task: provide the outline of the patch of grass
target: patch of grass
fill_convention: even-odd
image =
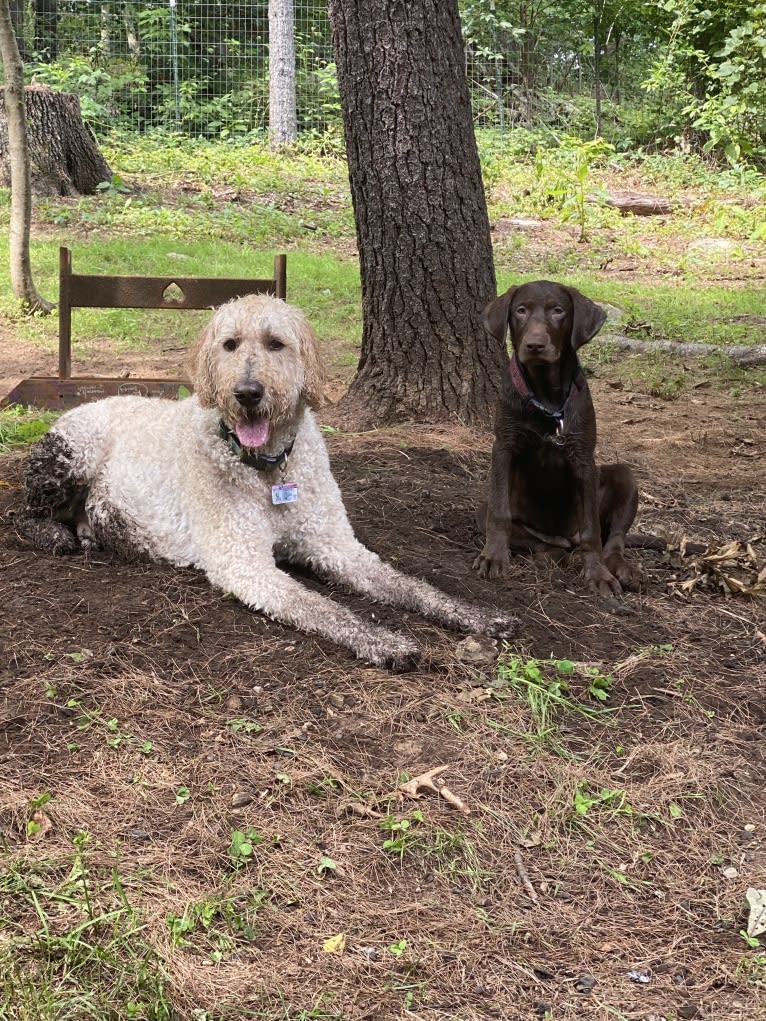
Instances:
[[[401,864],[405,854],[411,852],[417,847],[421,847],[421,839],[417,832],[413,829],[413,825],[423,824],[424,818],[422,811],[415,810],[408,817],[398,818],[390,814],[380,821],[379,828],[390,835],[384,839],[382,847],[385,852],[398,856]]]
[[[80,1021],[170,1021],[169,981],[162,959],[144,936],[144,922],[127,897],[116,858],[111,870],[93,865],[86,854],[87,834],[76,834],[73,853],[62,861],[35,864],[6,852],[0,856],[0,898],[3,903],[3,935],[0,944],[0,1016],[11,1021],[59,1021],[70,1018]]]
[[[639,339],[657,339],[728,346],[762,343],[764,331],[758,324],[763,315],[762,288],[753,284],[735,288],[714,286],[699,288],[690,280],[688,287],[659,287],[652,282],[614,282],[580,272],[568,272],[561,282],[579,288],[595,301],[614,305],[624,313],[624,322],[617,332],[626,332]],[[501,271],[498,275],[498,290],[536,278],[534,274],[514,275]],[[660,353],[658,359],[670,363],[670,355]],[[590,357],[590,348],[585,348],[585,358]],[[672,369],[678,367],[671,363],[667,366]]]
[[[466,885],[474,891],[480,890],[492,877],[492,872],[482,865],[481,857],[473,840],[462,830],[447,830],[437,827],[422,843],[422,848],[426,861],[430,864],[453,885]]]
[[[766,988],[766,954],[762,953],[745,954],[737,964],[736,971],[736,977],[748,984],[762,988]]]
[[[501,703],[510,698],[524,706],[529,723],[522,729],[512,727],[502,720],[488,717],[485,723],[494,730],[518,737],[538,753],[547,750],[566,759],[576,758],[559,737],[562,724],[568,719],[579,716],[585,721],[598,720],[603,723],[614,710],[603,705],[609,698],[614,680],[610,674],[603,673],[599,668],[565,659],[536,660],[508,654],[498,661],[497,676],[487,687],[493,698]],[[579,695],[575,689],[575,681],[582,690]]]
[[[592,791],[587,781],[581,781],[576,786],[573,799],[573,819],[583,817],[596,810],[605,817],[612,817],[618,815],[632,816],[634,812],[624,791],[619,789],[611,789],[603,787],[597,791]]]
[[[16,405],[11,407],[0,409],[0,453],[5,453],[13,447],[30,445],[36,442],[45,434],[59,415],[53,412],[47,412]]]
[[[207,953],[214,963],[218,963],[234,952],[240,943],[253,943],[257,937],[255,925],[257,913],[269,897],[268,891],[255,887],[240,892],[214,896],[204,901],[188,903],[180,915],[171,912],[167,914],[166,921],[174,947],[183,948],[193,945]]]

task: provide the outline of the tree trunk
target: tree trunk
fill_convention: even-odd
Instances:
[[[135,11],[133,5],[132,0],[124,0],[122,8],[123,16],[123,23],[125,31],[128,49],[133,59],[138,60],[140,53],[140,44],[135,19]]]
[[[111,4],[108,2],[103,2],[100,8],[100,51],[103,56],[107,58],[111,57]]]
[[[601,80],[601,47],[602,43],[601,36],[601,13],[597,3],[593,4],[593,33],[594,55],[595,127],[595,138],[600,137],[602,129]]]
[[[296,83],[293,0],[269,0],[268,12],[269,22],[269,136],[272,149],[293,142],[297,139]]]
[[[372,0],[329,0],[361,269],[363,320],[361,356],[356,376],[340,408],[359,425],[403,420],[450,420],[485,424],[492,416],[506,352],[482,327],[481,312],[496,291],[489,227],[463,60],[457,0],[391,0],[386,5]]]
[[[44,86],[32,85],[24,89],[28,142],[33,192],[38,195],[64,195],[93,194],[100,183],[111,179],[111,171],[81,117],[79,97],[73,94],[56,92]],[[0,89],[0,186],[8,186],[10,180],[9,137],[3,93]]]
[[[32,277],[30,253],[31,207],[30,163],[26,127],[23,76],[23,67],[13,30],[8,0],[0,0],[0,56],[4,69],[5,88],[2,92],[7,106],[7,120],[8,180],[11,190],[9,245],[11,282],[14,295],[31,311],[49,312],[54,307],[37,293]]]

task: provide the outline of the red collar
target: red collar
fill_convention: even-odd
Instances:
[[[520,397],[525,410],[531,407],[548,417],[553,419],[560,423],[563,418],[565,408],[569,402],[577,398],[585,386],[585,378],[578,359],[576,363],[577,369],[564,402],[558,410],[554,410],[546,406],[536,398],[528,382],[523,368],[514,352],[510,361],[510,370],[512,383]]]
[[[576,360],[576,372],[564,402],[558,410],[551,409],[536,398],[527,380],[523,367],[519,362],[514,351],[510,361],[510,371],[512,384],[520,397],[524,412],[533,409],[555,423],[555,431],[552,435],[547,432],[543,434],[543,439],[552,443],[558,447],[563,447],[567,441],[564,432],[564,418],[565,410],[570,403],[575,400],[584,389],[586,382],[579,360]]]

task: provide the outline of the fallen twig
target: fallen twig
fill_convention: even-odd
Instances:
[[[368,804],[355,801],[345,801],[338,805],[336,811],[336,815],[351,814],[364,818],[380,819],[384,817]]]
[[[514,863],[518,874],[523,885],[530,898],[534,903],[538,903],[539,898],[532,884],[525,866],[521,857],[520,851],[516,850],[513,856]]]

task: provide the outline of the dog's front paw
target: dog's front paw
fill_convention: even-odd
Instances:
[[[483,549],[474,560],[473,567],[478,573],[480,577],[485,579],[494,580],[503,575],[508,563],[508,552],[507,548],[499,549],[493,548],[487,543]]]
[[[38,549],[59,556],[75,554],[80,551],[80,545],[74,532],[64,524],[48,518],[36,518],[29,515],[19,514],[15,521],[16,530],[20,537],[30,542]]]
[[[368,661],[374,665],[386,668],[396,672],[404,672],[414,669],[419,663],[421,656],[421,650],[414,642],[404,636],[381,628],[379,633],[363,648],[359,648],[355,650],[359,657]]]
[[[626,561],[623,555],[617,552],[605,556],[605,563],[608,569],[618,580],[623,588],[630,591],[639,591],[644,580],[643,573],[639,565]]]
[[[517,633],[520,623],[517,617],[496,609],[477,610],[469,623],[469,629],[474,632],[481,633],[494,637],[505,639],[513,638]]]
[[[608,569],[604,563],[598,562],[587,566],[583,572],[586,585],[593,594],[604,600],[622,596],[622,588],[619,581]]]

